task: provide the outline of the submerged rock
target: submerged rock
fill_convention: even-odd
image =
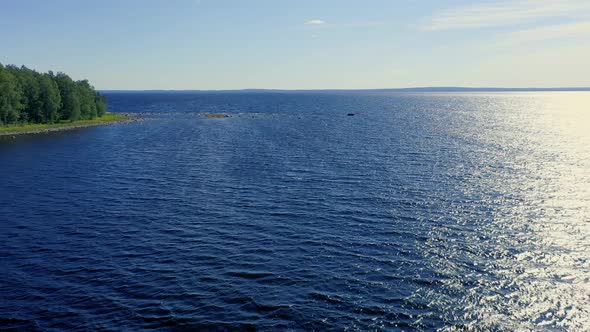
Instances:
[[[228,118],[232,116],[226,113],[201,113],[200,116],[204,118]]]

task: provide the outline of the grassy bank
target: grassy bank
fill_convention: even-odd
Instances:
[[[5,135],[42,132],[63,130],[112,123],[126,121],[130,119],[126,115],[111,113],[105,113],[102,117],[98,117],[94,119],[90,120],[65,121],[49,124],[24,124],[6,125],[0,126],[0,135]]]

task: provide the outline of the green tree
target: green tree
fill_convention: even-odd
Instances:
[[[7,124],[17,122],[20,117],[20,113],[22,109],[22,90],[15,76],[0,63],[0,124]]]
[[[106,113],[107,107],[107,103],[106,98],[97,92],[95,92],[95,100],[97,112],[97,114],[100,118],[101,117]]]
[[[14,66],[8,66],[8,68],[18,79],[23,91],[22,98],[23,110],[27,119],[32,122],[37,123],[43,122],[43,104],[41,98],[41,91],[39,79],[40,74],[33,70],[29,69],[24,66],[19,68]]]
[[[76,82],[78,88],[78,92],[80,97],[81,115],[81,119],[93,119],[97,117],[97,110],[95,100],[95,94],[94,90],[87,80],[82,80]]]
[[[67,75],[63,73],[54,74],[53,72],[41,73],[23,66],[19,67],[12,65],[4,66],[0,63],[0,124],[6,124],[18,122],[49,123],[65,120],[91,119],[104,115],[107,109],[106,99],[91,86],[87,80],[74,81]]]
[[[74,121],[80,119],[80,102],[78,94],[78,90],[76,85],[74,81],[67,75],[63,73],[58,73],[54,78],[55,82],[56,82],[61,96],[62,106],[60,113],[63,120],[67,120]]]
[[[42,105],[42,122],[47,123],[53,123],[61,118],[59,111],[61,110],[61,98],[58,87],[56,83],[52,78],[50,74],[42,74],[39,79],[40,87],[40,94]]]

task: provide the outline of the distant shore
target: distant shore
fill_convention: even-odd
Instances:
[[[69,122],[62,122],[50,124],[34,124],[16,125],[0,126],[0,137],[5,136],[9,136],[33,134],[39,134],[51,132],[71,130],[76,129],[90,127],[134,121],[134,119],[125,114],[106,113],[101,117],[89,120],[81,120]]]
[[[100,90],[101,93],[108,94],[133,93],[136,94],[157,93],[174,94],[196,94],[243,93],[371,93],[375,92],[394,93],[433,93],[446,92],[450,93],[465,92],[586,92],[590,91],[590,87],[560,87],[538,88],[533,87],[523,88],[481,87],[415,87],[411,88],[387,88],[365,89],[246,89],[224,90],[124,90]]]

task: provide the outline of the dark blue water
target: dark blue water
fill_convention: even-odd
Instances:
[[[90,330],[352,330],[582,330],[590,325],[590,93],[448,94],[320,94],[283,93],[185,94],[109,94],[111,112],[133,113],[143,121],[63,132],[3,139],[0,145],[0,328],[27,331]],[[229,118],[209,119],[203,113],[229,113]]]

